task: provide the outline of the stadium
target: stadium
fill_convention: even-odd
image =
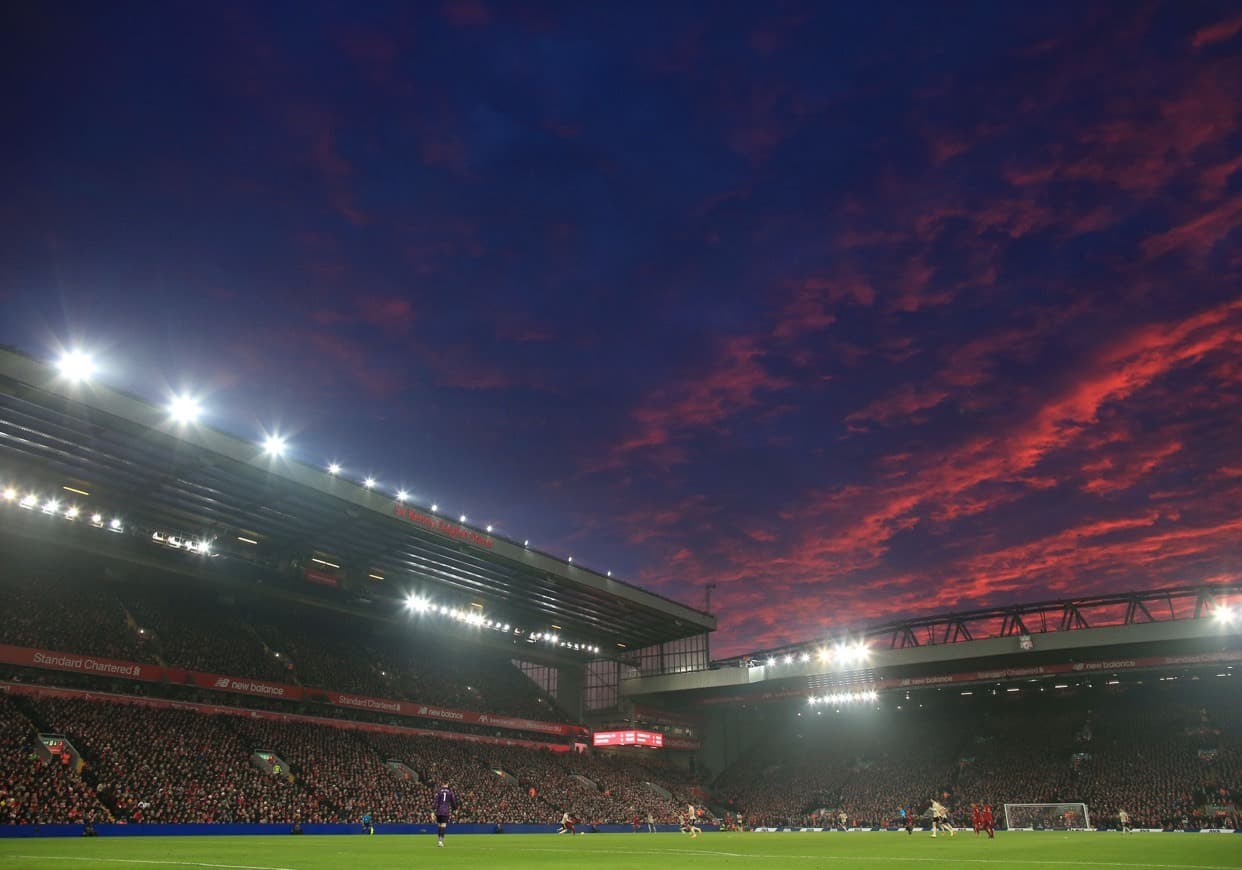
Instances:
[[[438,833],[429,816],[436,788],[447,782],[457,797],[442,863],[585,867],[796,863],[957,865],[980,861],[1008,866],[1237,866],[1237,839],[1162,835],[1235,831],[1242,761],[1242,651],[1234,583],[1130,592],[860,625],[796,645],[712,659],[713,616],[410,501],[408,496],[285,457],[279,439],[253,444],[195,422],[191,407],[164,408],[110,388],[86,371],[0,351],[0,468],[3,613],[0,617],[0,854],[8,866],[61,867],[76,861],[222,867],[396,866]],[[972,806],[990,810],[982,831]],[[928,854],[926,837],[949,839]]]

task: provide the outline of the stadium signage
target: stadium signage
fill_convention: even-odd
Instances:
[[[5,664],[122,677],[149,682],[165,682],[211,690],[296,701],[311,697],[325,698],[334,706],[390,713],[403,716],[427,718],[558,736],[568,736],[584,730],[574,725],[452,709],[396,700],[373,698],[307,688],[300,686],[155,665],[121,661],[68,653],[0,644],[0,664]]]
[[[664,744],[664,735],[660,732],[637,730],[625,730],[623,731],[597,731],[592,734],[592,745],[598,747],[621,746],[645,746],[653,748],[662,748]]]
[[[144,679],[143,671],[146,666],[136,663],[79,655],[70,654],[5,645],[0,645],[0,661],[6,664],[30,666],[72,672],[90,673]]]
[[[467,527],[443,518],[427,514],[399,503],[394,503],[393,515],[399,518],[447,537],[468,542],[477,546],[492,549],[494,545],[492,538]]]

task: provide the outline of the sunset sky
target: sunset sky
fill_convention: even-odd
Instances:
[[[712,581],[718,656],[822,635],[833,626],[983,605],[1242,578],[1242,14],[1236,2],[911,3],[733,2],[70,3],[18,0],[0,12],[5,135],[0,138],[0,341],[45,358],[71,343],[97,352],[105,381],[162,402],[173,389],[201,394],[209,423],[251,439],[278,426],[298,458],[410,489],[415,499],[698,607]]]

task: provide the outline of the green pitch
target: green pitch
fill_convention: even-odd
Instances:
[[[1070,833],[1001,833],[991,842],[969,834],[931,839],[928,834],[852,833],[706,833],[693,840],[681,834],[541,835],[449,835],[445,849],[436,848],[434,836],[200,837],[0,840],[0,867],[15,870],[51,870],[131,868],[214,868],[220,870],[407,870],[421,866],[439,868],[550,868],[638,870],[642,868],[765,868],[769,870],[893,868],[1015,870],[1118,870],[1237,870],[1242,867],[1242,835]]]

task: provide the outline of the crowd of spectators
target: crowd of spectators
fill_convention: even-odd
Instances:
[[[307,687],[541,720],[565,721],[570,717],[505,657],[473,648],[467,641],[447,656],[442,647],[445,640],[387,626],[380,627],[298,605],[259,600],[240,602],[197,588],[179,588],[175,600],[159,587],[113,580],[0,573],[0,595],[7,604],[0,612],[0,642],[140,662],[154,662],[195,671],[300,684]]]
[[[0,610],[0,639],[7,644],[134,661],[150,661],[149,646],[141,635],[127,626],[124,609],[109,585],[82,579],[24,574],[11,576],[0,574],[0,593],[5,604]]]
[[[238,617],[215,604],[210,597],[183,589],[178,592],[175,600],[144,594],[126,596],[123,602],[144,638],[149,637],[161,660],[167,665],[192,670],[279,681],[290,681],[292,668],[266,648],[253,630]]]
[[[111,818],[106,809],[99,804],[92,788],[81,779],[69,753],[54,757],[41,745],[35,726],[7,696],[0,694],[0,824],[48,824],[105,821]]]
[[[823,826],[825,817],[845,810],[851,826],[893,825],[901,809],[923,816],[933,797],[947,805],[956,824],[969,825],[971,803],[990,803],[1002,823],[1004,803],[1086,803],[1095,826],[1116,826],[1119,810],[1126,809],[1135,827],[1178,829],[1236,823],[1236,802],[1242,794],[1242,708],[1225,698],[1209,708],[1182,698],[1156,704],[1148,692],[1102,698],[1100,710],[1082,706],[1048,707],[1039,699],[1023,709],[971,715],[871,718],[864,712],[821,733],[805,727],[788,739],[767,741],[720,776],[713,787],[720,804],[758,826]]]

